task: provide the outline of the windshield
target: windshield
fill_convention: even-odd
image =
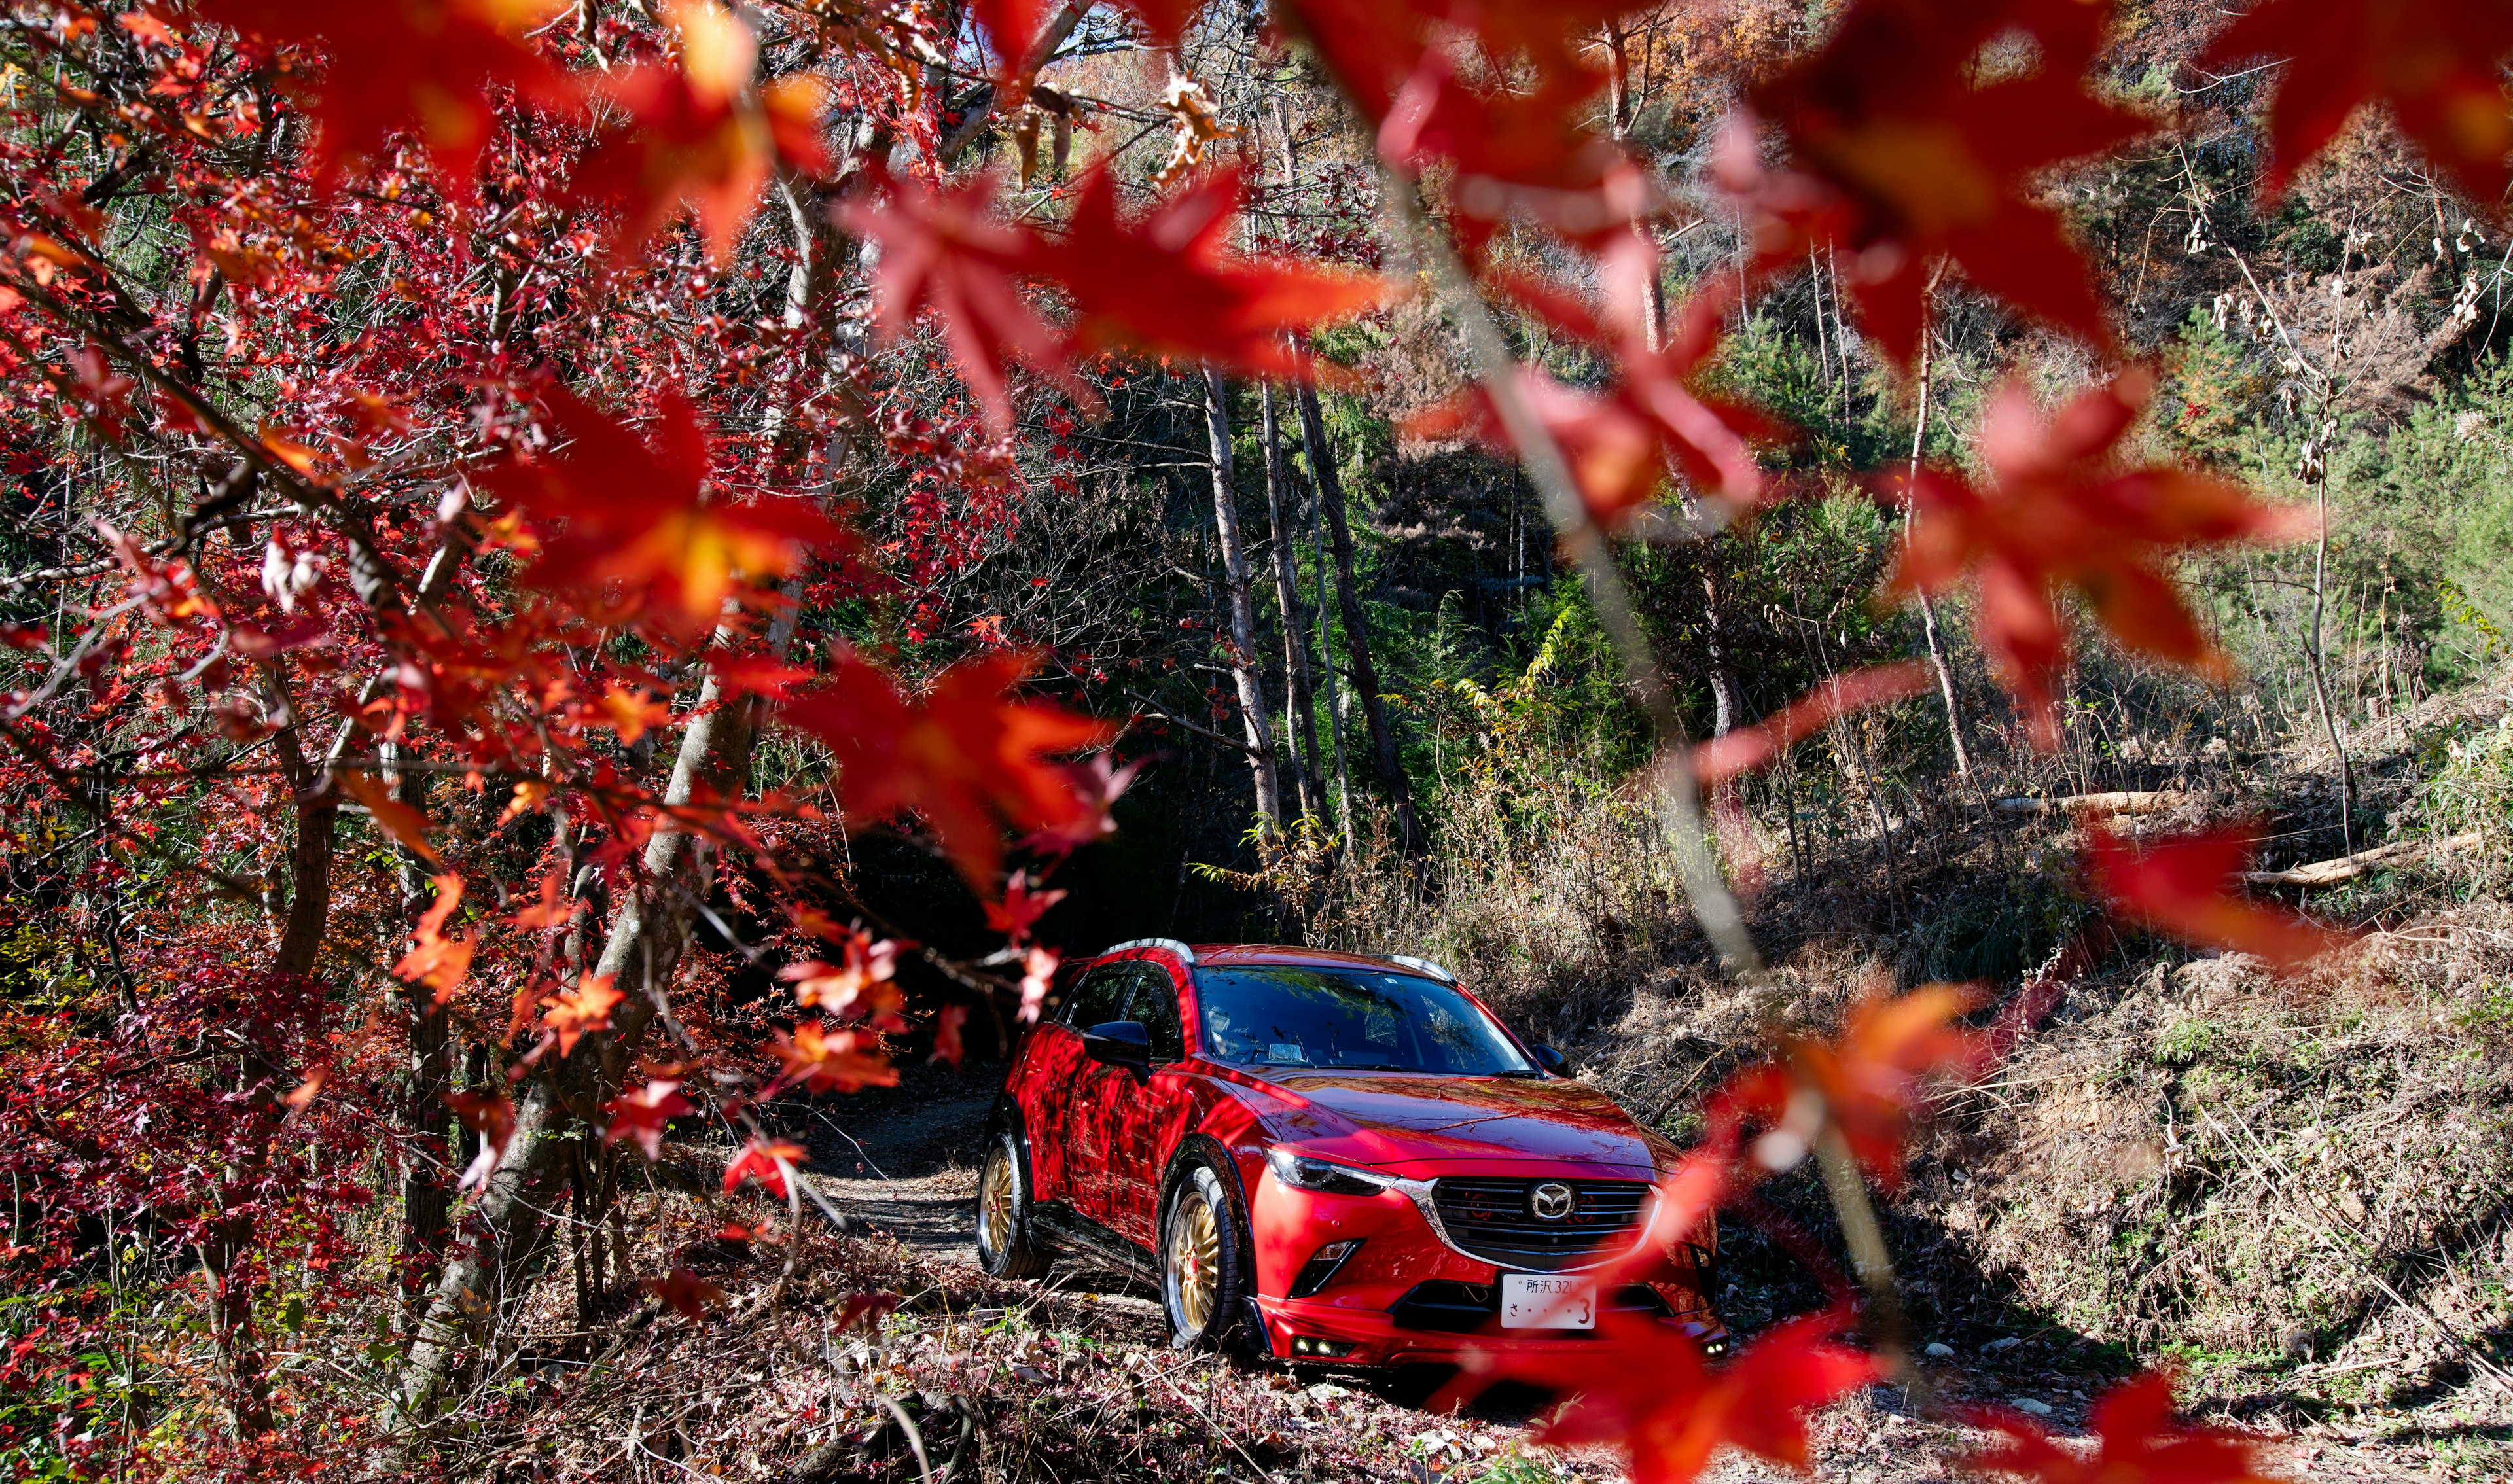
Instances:
[[[1432,979],[1400,972],[1293,966],[1195,970],[1194,977],[1201,1028],[1208,1055],[1224,1062],[1280,1068],[1410,1071],[1471,1076],[1534,1075],[1535,1069],[1496,1023],[1464,994]]]

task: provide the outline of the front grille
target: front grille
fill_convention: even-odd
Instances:
[[[1558,1271],[1586,1266],[1620,1254],[1636,1236],[1652,1186],[1640,1182],[1584,1180],[1561,1181],[1447,1176],[1434,1182],[1433,1197],[1448,1235],[1462,1250],[1498,1265],[1526,1270]],[[1557,1219],[1538,1218],[1530,1201],[1537,1186],[1568,1185],[1573,1193],[1572,1210]]]
[[[1430,1280],[1414,1287],[1391,1310],[1391,1318],[1402,1329],[1456,1334],[1487,1332],[1494,1334],[1586,1334],[1590,1331],[1502,1331],[1498,1324],[1499,1304],[1496,1284],[1472,1284],[1448,1280]],[[1601,1305],[1606,1313],[1654,1318],[1667,1318],[1669,1311],[1661,1298],[1649,1286],[1635,1284],[1618,1287]]]

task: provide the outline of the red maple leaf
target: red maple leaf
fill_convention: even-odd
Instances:
[[[783,577],[801,564],[808,548],[839,546],[843,534],[825,517],[799,499],[776,498],[737,504],[709,497],[708,432],[694,409],[673,390],[660,395],[656,442],[648,444],[619,422],[552,381],[541,386],[538,399],[565,446],[544,460],[499,465],[484,481],[550,531],[525,581],[548,590],[584,590],[618,582],[674,632],[701,632],[714,625],[741,578]]]
[[[851,1295],[842,1303],[834,1321],[836,1331],[843,1334],[860,1324],[878,1331],[881,1320],[898,1307],[903,1296],[893,1292],[859,1291]]]
[[[933,1060],[946,1063],[957,1069],[965,1058],[964,1031],[969,1013],[966,1005],[952,1005],[941,1008],[937,1017]]]
[[[2085,858],[2094,888],[2125,915],[2185,942],[2258,955],[2282,973],[2292,973],[2349,941],[2348,936],[2299,918],[2280,907],[2245,900],[2232,890],[2256,836],[2253,827],[2237,824],[2138,845],[2096,823],[2089,826]]]
[[[1097,396],[1069,367],[1060,338],[1021,297],[1020,279],[1034,243],[1028,235],[1003,224],[992,213],[999,182],[984,173],[940,194],[907,179],[892,178],[879,207],[859,195],[839,209],[844,225],[880,246],[875,287],[879,328],[890,338],[902,334],[919,313],[930,312],[941,329],[957,365],[994,429],[1009,431],[1013,414],[1003,367],[1017,361],[1051,380],[1086,411],[1098,412]]]
[[[1608,352],[1622,372],[1619,383],[1602,392],[1576,390],[1531,367],[1518,369],[1519,390],[1567,461],[1593,521],[1612,530],[1646,505],[1672,474],[1694,495],[1740,511],[1761,502],[1767,485],[1749,440],[1776,435],[1776,425],[1751,410],[1704,391],[1697,381],[1718,343],[1723,308],[1734,301],[1727,288],[1703,290],[1676,317],[1677,331],[1663,346],[1648,344],[1637,301],[1638,284],[1600,314],[1583,301],[1541,281],[1503,274],[1496,288],[1569,336]],[[1512,441],[1487,393],[1478,386],[1414,416],[1406,430],[1415,437],[1471,435],[1496,451],[1513,452]],[[1631,281],[1655,273],[1657,255],[1653,247],[1609,255],[1608,276]]]
[[[2326,147],[2362,105],[2386,103],[2397,123],[2482,208],[2501,214],[2504,193],[2513,182],[2513,109],[2509,109],[2502,71],[2513,51],[2513,5],[2503,0],[2266,0],[2217,35],[2194,64],[2226,70],[2256,56],[2292,58],[2269,109],[2271,156],[2267,180],[2271,192],[2281,190],[2294,169]]]
[[[1802,739],[1826,726],[1847,712],[1922,693],[1932,683],[1929,668],[1917,661],[1861,669],[1827,681],[1755,726],[1734,730],[1724,737],[1695,746],[1693,759],[1697,781],[1704,786],[1714,786],[1741,774],[1769,766]]]
[[[1309,375],[1315,366],[1295,352],[1289,338],[1352,316],[1378,302],[1387,293],[1381,281],[1328,266],[1292,260],[1244,258],[1228,250],[1242,194],[1236,169],[1217,171],[1134,221],[1119,217],[1113,173],[1102,169],[1088,179],[1062,239],[1044,241],[1031,255],[1032,269],[1057,281],[1074,308],[1074,341],[1084,348],[1124,348],[1213,363],[1253,377],[1291,380]]]
[[[507,920],[516,930],[528,932],[553,930],[566,925],[578,912],[585,909],[586,903],[567,896],[561,870],[554,869],[541,875],[537,899],[511,913]]]
[[[706,0],[682,0],[662,7],[683,41],[678,66],[635,65],[609,72],[594,87],[595,96],[625,113],[628,123],[606,132],[578,166],[570,187],[574,199],[618,210],[623,220],[614,250],[642,245],[688,207],[695,206],[712,261],[725,264],[760,201],[763,188],[780,161],[808,174],[824,174],[830,166],[818,128],[824,100],[821,80],[805,75],[778,79],[753,89],[757,40],[742,19]]]
[[[729,1164],[723,1183],[723,1192],[732,1195],[746,1179],[755,1178],[770,1194],[778,1199],[788,1197],[787,1166],[808,1160],[808,1151],[801,1145],[781,1142],[762,1143],[755,1137],[746,1143],[738,1157]]]
[[[778,979],[793,983],[797,1006],[807,1009],[818,1008],[842,1019],[863,1018],[886,1029],[904,1029],[904,997],[893,980],[899,943],[889,940],[876,942],[858,928],[841,938],[842,961],[835,965],[817,959],[799,961],[778,971]]]
[[[609,1028],[612,1010],[626,996],[613,985],[613,976],[581,974],[576,985],[539,1002],[545,1009],[542,1023],[555,1039],[562,1057],[570,1056],[578,1040],[586,1033]]]
[[[707,1304],[721,1302],[727,1297],[721,1287],[698,1276],[687,1266],[676,1266],[664,1278],[640,1280],[640,1287],[665,1305],[694,1320],[704,1319]]]
[[[768,1049],[780,1060],[781,1067],[777,1089],[800,1085],[810,1092],[854,1092],[868,1086],[897,1086],[899,1074],[881,1054],[878,1035],[850,1029],[831,1030],[818,1021],[799,1022],[790,1033],[774,1032]]]
[[[1048,20],[1051,0],[971,0],[970,11],[985,31],[998,61],[997,85],[1008,90],[1010,102],[1017,103]]]
[[[1949,258],[1978,286],[2031,315],[2107,348],[2114,341],[2090,269],[2036,188],[2036,180],[2053,166],[2111,150],[2153,130],[2153,122],[2095,98],[2084,69],[2113,0],[1855,0],[1819,51],[1750,91],[1750,111],[1734,123],[1721,143],[1714,173],[1751,220],[1758,276],[1802,267],[1811,246],[1833,245],[1842,251],[1844,286],[1862,323],[1892,356],[1907,365],[1917,354],[1933,262]],[[2042,42],[2038,61],[2020,77],[1979,66],[1982,45],[2019,25]],[[1780,127],[1802,170],[1766,170],[1754,127],[1759,117]]]
[[[1960,985],[1930,984],[1901,995],[1866,994],[1852,1008],[1837,1038],[1827,1041],[1800,1037],[1786,1041],[1780,1060],[1740,1070],[1713,1100],[1713,1125],[1751,1115],[1772,1125],[1752,1146],[1753,1161],[1767,1171],[1792,1168],[1811,1149],[1827,1122],[1839,1131],[1853,1155],[1887,1192],[1899,1187],[1911,1123],[1927,1078],[1974,1074],[1991,1055],[1993,1044],[1985,1034],[1965,1028],[1959,1020],[1980,1002],[1976,991]]]
[[[441,864],[441,856],[426,838],[432,823],[424,812],[397,799],[379,779],[368,774],[345,772],[335,775],[335,783],[369,815],[379,828],[430,864]]]
[[[442,930],[463,896],[463,884],[459,874],[449,872],[429,878],[436,890],[435,900],[417,925],[413,947],[392,966],[395,978],[431,989],[433,1004],[443,1005],[452,997],[467,972],[477,943],[471,935],[448,936]]]
[[[1380,156],[1411,172],[1444,160],[1456,167],[1448,194],[1471,247],[1513,211],[1525,213],[1576,239],[1626,226],[1655,201],[1653,182],[1624,150],[1595,130],[1595,102],[1610,79],[1583,57],[1599,26],[1633,11],[1627,0],[1570,0],[1566,3],[1442,3],[1436,0],[1293,0],[1283,8],[1283,22],[1304,35],[1374,128]],[[1458,42],[1468,35],[1481,44],[1479,58]]]
[[[502,1160],[516,1127],[516,1113],[512,1102],[504,1095],[492,1092],[448,1092],[444,1100],[466,1128],[480,1137],[480,1147],[458,1181],[458,1191],[483,1186]]]
[[[1041,892],[1033,889],[1026,871],[1017,871],[1011,879],[1001,902],[983,903],[989,930],[1018,943],[1027,938],[1033,925],[1048,910],[1066,898],[1067,892],[1061,889]]]
[[[1037,1021],[1060,962],[1060,955],[1055,950],[1032,945],[1022,955],[1023,976],[1018,986],[1020,997],[1017,1018],[1022,1023],[1032,1023]]]
[[[1973,1409],[1969,1420],[2007,1435],[1998,1446],[1961,1460],[1964,1468],[2015,1474],[2047,1484],[2282,1484],[2259,1470],[2258,1441],[2238,1433],[2183,1426],[2174,1421],[2171,1375],[2150,1371],[2109,1389],[2090,1409],[2089,1424],[2098,1443],[2091,1455],[2062,1445],[2030,1421],[2002,1409]]]
[[[317,46],[329,56],[319,80],[301,89],[311,95],[310,112],[321,126],[312,149],[318,179],[329,180],[348,159],[385,159],[390,135],[415,127],[449,187],[467,198],[472,190],[478,158],[497,124],[492,90],[507,89],[547,111],[571,111],[578,101],[575,84],[533,51],[527,35],[568,8],[565,0],[379,0],[348,5],[326,0],[201,0],[201,11],[211,19],[276,43]]]
[[[1133,13],[1141,23],[1156,47],[1175,48],[1197,16],[1205,9],[1205,0],[1119,0],[1123,8]]]
[[[680,1081],[657,1078],[632,1092],[624,1092],[601,1105],[607,1119],[602,1142],[606,1147],[622,1139],[633,1138],[650,1161],[659,1157],[661,1141],[671,1117],[698,1111],[695,1105],[679,1094]]]
[[[2170,571],[2175,554],[2194,547],[2291,539],[2308,530],[2307,513],[2259,503],[2239,484],[2167,465],[2119,467],[2113,453],[2153,392],[2153,377],[2134,369],[2046,415],[2020,381],[2000,389],[1984,416],[1978,440],[1985,484],[1935,468],[1886,482],[1908,495],[1916,514],[1888,592],[1941,593],[1971,575],[1978,583],[1980,643],[2020,703],[2037,746],[2056,746],[2055,679],[2066,662],[2068,629],[2055,601],[2059,588],[2076,590],[2125,648],[2223,680],[2232,664],[2199,626]]]
[[[1694,1340],[1672,1325],[1610,1313],[1603,1316],[1595,1338],[1575,1353],[1480,1354],[1470,1359],[1462,1385],[1476,1388],[1508,1379],[1571,1395],[1568,1403],[1534,1431],[1536,1441],[1554,1446],[1611,1445],[1625,1451],[1633,1484],[1690,1484],[1724,1444],[1801,1469],[1809,1462],[1805,1413],[1882,1378],[1873,1358],[1832,1342],[1845,1326],[1842,1314],[1825,1313],[1793,1320],[1770,1331],[1724,1367],[1710,1368]]]
[[[1029,655],[999,654],[961,663],[944,672],[920,701],[902,697],[886,671],[848,651],[837,654],[828,684],[788,701],[783,716],[830,745],[840,765],[838,783],[851,822],[879,822],[912,809],[928,820],[966,879],[984,896],[993,894],[1002,852],[1001,823],[1018,832],[1078,828],[1093,807],[1052,756],[1105,744],[1114,729],[1055,706],[1008,700],[1006,694],[1035,662]]]

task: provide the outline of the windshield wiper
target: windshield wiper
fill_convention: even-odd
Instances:
[[[1321,1069],[1343,1070],[1373,1070],[1405,1072],[1416,1069],[1395,1063],[1328,1063]]]

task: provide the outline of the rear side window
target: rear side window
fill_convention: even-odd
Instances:
[[[1119,963],[1097,967],[1087,972],[1074,986],[1064,1019],[1069,1025],[1085,1028],[1100,1023],[1125,1019],[1124,1007],[1131,984],[1133,964]]]
[[[1154,1063],[1176,1062],[1183,1056],[1182,1035],[1177,989],[1167,970],[1154,962],[1133,963],[1133,985],[1124,1019],[1137,1021],[1146,1027]]]

